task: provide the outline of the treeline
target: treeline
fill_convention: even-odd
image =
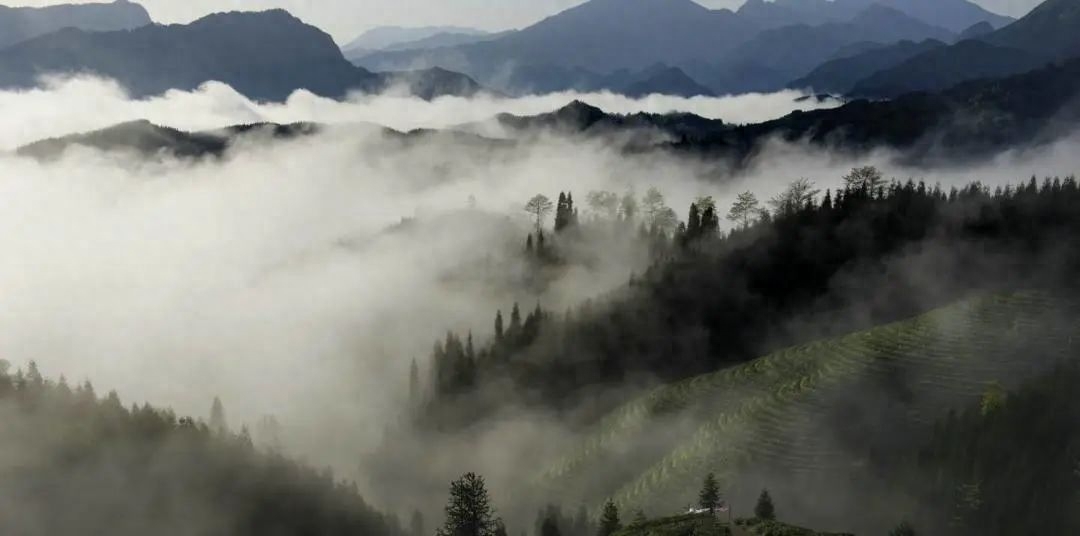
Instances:
[[[599,386],[619,384],[637,375],[675,380],[749,359],[781,346],[858,329],[912,315],[976,289],[1051,286],[1067,281],[1063,274],[1079,265],[1075,237],[1080,229],[1080,191],[1075,178],[1037,180],[993,190],[979,183],[948,190],[919,181],[886,181],[879,171],[869,167],[852,170],[840,190],[822,192],[806,179],[793,182],[784,192],[762,204],[751,192],[740,194],[726,216],[735,226],[729,233],[719,230],[719,209],[711,198],[701,198],[689,207],[687,221],[675,221],[660,192],[650,191],[641,202],[608,198],[598,205],[653,245],[654,261],[647,270],[610,295],[568,311],[548,312],[537,306],[524,319],[516,305],[504,330],[502,312],[494,314],[494,337],[480,344],[470,337],[451,334],[437,344],[430,359],[431,380],[416,401],[422,421],[443,429],[465,424],[515,402],[557,409],[578,408]],[[569,227],[562,227],[548,243],[559,244]],[[543,233],[543,210],[538,211],[536,234]]]
[[[878,462],[888,468],[880,475],[919,499],[918,512],[912,512],[924,534],[986,535],[990,534],[1080,534],[1080,400],[1075,394],[1080,380],[1080,364],[1070,362],[1015,392],[989,391],[980,404],[960,414],[952,413],[935,427],[932,437],[918,452],[899,463]]]
[[[65,380],[47,381],[32,362],[25,371],[11,372],[8,364],[0,360],[0,521],[0,533],[49,536],[93,534],[130,535],[295,535],[299,534],[401,536],[395,518],[384,515],[366,504],[353,484],[336,480],[329,470],[319,471],[274,453],[256,448],[246,430],[234,434],[224,428],[224,413],[219,402],[214,404],[212,425],[147,405],[125,407],[114,391],[100,398],[88,382],[72,387]]]

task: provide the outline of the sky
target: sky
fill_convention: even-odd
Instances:
[[[437,25],[457,25],[492,30],[502,30],[527,26],[543,18],[582,2],[581,0],[259,0],[139,0],[159,23],[188,22],[211,12],[238,10],[258,10],[281,7],[330,33],[342,45],[369,27],[386,25],[414,26]],[[1021,16],[1041,1],[1039,0],[974,0],[988,9],[1011,16]],[[11,0],[9,5],[39,6],[60,3],[86,3],[100,0]],[[745,0],[698,0],[702,4],[712,8],[737,8]]]

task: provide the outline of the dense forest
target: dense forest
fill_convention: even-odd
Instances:
[[[88,381],[72,388],[63,378],[54,382],[44,378],[34,363],[13,373],[8,364],[0,360],[0,414],[4,439],[0,452],[0,533],[31,536],[67,534],[160,535],[274,535],[297,534],[396,536],[403,534],[394,517],[382,514],[363,501],[354,484],[338,481],[329,470],[320,471],[288,459],[272,450],[255,447],[246,428],[235,434],[226,428],[221,403],[215,403],[209,423],[145,405],[124,406],[115,392],[99,398]]]
[[[923,446],[904,458],[878,461],[883,468],[882,477],[897,483],[919,499],[920,525],[927,534],[981,535],[986,534],[1073,534],[1080,531],[1080,517],[1077,510],[1080,493],[1080,404],[1074,393],[1080,378],[1080,364],[1070,362],[1017,391],[989,393],[980,404],[959,414],[953,413],[935,426],[931,439]]]
[[[948,191],[920,182],[886,181],[876,168],[853,169],[840,191],[820,193],[811,182],[800,179],[764,206],[750,193],[743,193],[727,215],[736,228],[728,234],[719,231],[718,207],[707,197],[690,206],[687,220],[672,226],[661,198],[611,200],[613,218],[598,224],[617,225],[647,241],[655,255],[651,266],[622,289],[568,311],[550,312],[537,305],[524,315],[515,303],[507,317],[496,311],[492,339],[478,345],[471,334],[448,334],[432,351],[428,376],[414,368],[411,380],[420,423],[429,428],[454,429],[518,403],[560,411],[580,408],[601,385],[617,386],[641,376],[673,381],[753,358],[776,348],[902,318],[942,304],[975,290],[1064,286],[1080,260],[1073,241],[1080,219],[1073,207],[1080,199],[1080,190],[1074,177],[1048,179],[992,189],[978,183]],[[559,262],[559,248],[575,240],[575,226],[597,225],[565,216],[569,197],[561,194],[553,234],[535,242],[530,234],[525,251],[542,263]],[[545,236],[538,217],[535,236]]]

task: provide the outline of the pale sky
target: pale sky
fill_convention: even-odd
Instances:
[[[346,42],[369,27],[385,25],[415,26],[438,25],[453,25],[495,30],[523,27],[584,0],[138,0],[158,23],[187,22],[213,12],[239,10],[261,10],[276,7],[285,8],[298,17],[331,33],[339,43]],[[994,12],[1015,16],[1023,15],[1042,0],[974,0]],[[84,3],[102,0],[9,0],[8,5],[27,5],[38,6],[59,3]],[[698,0],[701,4],[716,8],[736,8],[745,0]]]

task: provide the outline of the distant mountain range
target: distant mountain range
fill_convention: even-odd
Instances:
[[[390,86],[400,86],[426,98],[447,94],[471,95],[482,88],[466,76],[440,69],[395,73],[372,73],[349,63],[329,35],[280,9],[256,13],[224,13],[207,16],[187,25],[150,25],[131,30],[99,32],[68,28],[0,49],[0,87],[23,88],[36,86],[41,75],[49,73],[91,73],[115,79],[134,96],[155,95],[171,89],[191,90],[210,80],[224,82],[250,98],[261,100],[283,100],[296,90],[305,89],[319,95],[340,99],[351,91],[378,92]]]
[[[403,133],[382,129],[391,139],[418,140],[438,136],[440,140],[486,150],[498,150],[516,146],[516,141],[551,132],[570,137],[610,136],[629,152],[657,151],[692,154],[704,158],[727,158],[736,165],[749,162],[768,142],[779,140],[810,144],[841,152],[860,153],[880,148],[891,148],[910,164],[931,163],[940,157],[951,162],[991,155],[1006,149],[1019,149],[1057,140],[1074,131],[1080,119],[1080,58],[1006,78],[971,81],[937,93],[917,92],[886,101],[857,100],[835,108],[793,113],[781,118],[756,124],[736,125],[687,113],[614,115],[578,100],[554,111],[532,116],[498,115],[488,122],[464,125],[443,132],[427,130]],[[268,129],[274,137],[285,138],[319,131],[318,125],[270,125],[235,127],[215,132],[185,133],[136,121],[100,131],[39,142],[19,149],[20,154],[42,158],[54,157],[71,145],[84,145],[106,150],[133,150],[146,154],[171,154],[181,156],[220,155],[234,138],[255,128]],[[505,139],[486,138],[475,133],[490,132],[492,121],[506,135]]]
[[[69,27],[92,31],[107,31],[133,29],[153,23],[148,13],[141,5],[124,0],[117,0],[111,3],[54,5],[37,8],[31,7],[14,7],[0,6],[0,49],[23,41]]]
[[[1080,0],[1047,0],[1023,18],[1003,28],[942,48],[932,49],[894,63],[890,59],[901,58],[903,54],[894,54],[879,65],[876,72],[851,87],[850,93],[858,96],[891,97],[912,91],[937,91],[967,80],[1016,74],[1037,68],[1047,63],[1080,56]]]
[[[453,46],[480,40],[492,34],[486,31],[467,27],[447,26],[406,27],[394,26],[380,26],[366,31],[340,48],[346,56],[362,55],[381,50],[434,48],[440,46]]]
[[[591,0],[521,30],[471,43],[405,50],[388,50],[348,56],[354,63],[373,70],[390,70],[416,66],[437,66],[467,74],[490,87],[513,93],[576,89],[616,80],[602,89],[621,90],[627,80],[610,76],[618,72],[640,72],[658,63],[679,69],[697,85],[718,93],[776,90],[808,73],[846,47],[858,44],[890,45],[903,40],[918,42],[931,39],[948,42],[982,22],[994,29],[1009,24],[1012,19],[994,14],[967,0],[750,0],[737,11],[708,9],[690,0]]]

